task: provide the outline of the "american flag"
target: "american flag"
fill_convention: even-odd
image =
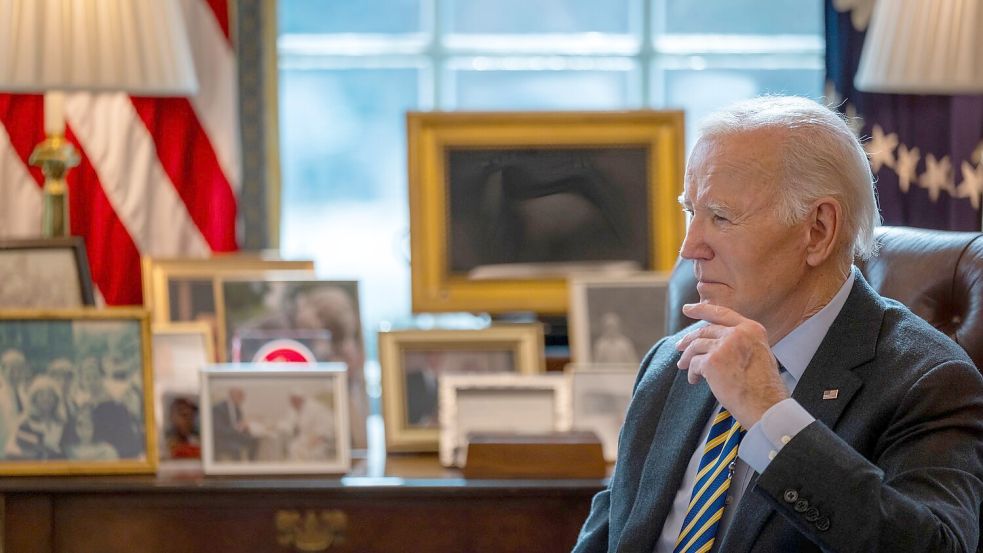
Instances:
[[[199,83],[199,92],[192,98],[144,98],[120,94],[69,93],[65,100],[66,136],[78,150],[83,162],[68,173],[71,233],[84,237],[94,283],[109,306],[141,304],[140,255],[199,257],[236,250],[236,202],[241,180],[236,62],[230,31],[229,0],[181,0]],[[43,174],[26,162],[33,148],[44,139],[42,95],[0,95],[0,238],[37,237],[41,227]]]

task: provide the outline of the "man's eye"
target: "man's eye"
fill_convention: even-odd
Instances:
[[[730,221],[725,217],[717,214],[713,214],[712,217],[713,222],[718,223],[725,223]]]

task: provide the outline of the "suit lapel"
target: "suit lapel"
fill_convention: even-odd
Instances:
[[[618,551],[651,551],[657,541],[690,459],[697,446],[703,429],[706,425],[716,401],[705,381],[692,385],[688,383],[685,371],[677,371],[666,401],[661,410],[658,425],[650,445],[638,486],[638,492],[624,528]]]
[[[850,294],[840,313],[834,321],[795,388],[792,397],[819,421],[834,430],[839,419],[851,399],[862,386],[863,381],[854,373],[855,369],[870,362],[875,357],[877,341],[884,314],[884,304],[866,282],[858,270],[854,270],[855,282]],[[742,498],[719,551],[749,552],[765,525],[776,513],[764,494],[755,492],[757,475],[755,474]],[[824,392],[836,390],[836,399],[823,399]]]

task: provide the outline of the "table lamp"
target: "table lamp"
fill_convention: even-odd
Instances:
[[[875,4],[855,79],[856,88],[863,91],[908,94],[971,94],[983,92],[983,5],[980,0],[878,0]]]
[[[16,93],[43,93],[45,140],[34,149],[29,160],[32,165],[39,166],[45,176],[42,236],[63,236],[69,234],[66,172],[80,162],[76,150],[65,138],[64,96],[66,92],[123,92],[144,96],[184,96],[196,93],[197,83],[182,9],[177,0],[0,0],[0,91]]]

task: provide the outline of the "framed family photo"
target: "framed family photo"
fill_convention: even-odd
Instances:
[[[185,460],[201,461],[201,440],[199,410],[200,370],[217,362],[214,350],[214,343],[210,326],[203,322],[153,323],[152,331],[155,409],[160,458],[162,462]]]
[[[681,191],[684,148],[682,111],[638,111],[634,112],[496,113],[408,113],[412,294],[414,311],[459,311],[567,313],[568,303],[566,278],[574,274],[617,274],[647,270],[671,270],[684,232],[684,219],[676,198]]]
[[[364,374],[365,356],[357,281],[331,281],[308,278],[287,279],[278,274],[275,278],[220,277],[217,310],[222,343],[226,350],[226,359],[235,362],[249,363],[264,362],[343,362],[348,368],[349,403],[352,445],[357,451],[367,448],[366,419],[368,412],[368,398],[365,391]]]
[[[19,240],[0,240],[0,309],[71,309],[94,305],[94,291],[84,241],[79,237]]]
[[[382,375],[382,393],[387,449],[391,451],[437,451],[439,438],[438,381],[448,374],[512,373],[521,374],[535,374],[544,372],[543,329],[540,324],[516,324],[496,326],[477,330],[404,330],[379,333],[379,352]]]
[[[153,473],[157,461],[151,367],[149,318],[145,311],[128,309],[84,309],[51,311],[0,311],[0,474],[7,475]]]
[[[651,346],[665,336],[666,302],[668,275],[664,273],[642,273],[617,277],[591,276],[577,276],[570,280],[570,312],[568,318],[570,330],[570,344],[573,361],[577,363],[614,364],[637,368],[642,358]]]
[[[565,369],[570,381],[572,404],[572,430],[593,431],[601,441],[605,460],[611,462],[616,461],[618,441],[639,369],[633,366],[609,366],[586,364],[570,364]]]
[[[440,381],[439,397],[440,407],[440,429],[439,460],[445,466],[463,467],[467,458],[468,434],[474,432],[489,432],[519,434],[538,434],[567,431],[571,425],[569,382],[562,374],[523,375],[500,373],[496,374],[454,374],[443,376]]]
[[[232,364],[211,366],[202,373],[201,402],[204,472],[208,474],[339,474],[349,471],[351,462],[345,365],[338,363],[322,363],[311,365],[270,363],[266,364]]]

